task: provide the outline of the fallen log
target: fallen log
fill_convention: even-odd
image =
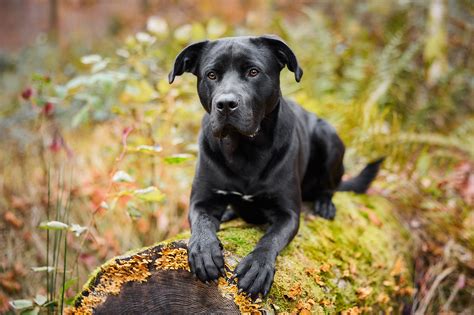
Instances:
[[[277,260],[275,280],[270,293],[266,299],[253,301],[243,293],[238,293],[235,283],[228,280],[239,260],[252,250],[257,241],[263,234],[263,228],[252,226],[238,220],[223,225],[218,235],[224,246],[227,276],[219,279],[218,283],[202,283],[189,272],[186,243],[190,233],[185,233],[167,241],[114,258],[97,269],[76,298],[74,307],[68,309],[66,313],[105,314],[186,314],[291,313],[337,313],[356,314],[380,311],[400,313],[410,300],[412,289],[410,273],[410,243],[408,233],[395,217],[393,206],[382,197],[358,196],[347,193],[338,193],[334,201],[339,211],[334,222],[303,214],[299,233],[287,248],[283,250]]]

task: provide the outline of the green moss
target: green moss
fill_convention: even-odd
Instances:
[[[230,225],[224,225],[218,233],[218,236],[222,243],[225,249],[237,255],[242,257],[246,255],[252,251],[258,241],[263,235],[264,232],[262,228],[254,227],[243,223],[239,225],[228,226]]]
[[[380,197],[355,195],[348,193],[337,193],[334,201],[338,210],[335,221],[329,221],[303,213],[298,234],[288,247],[284,249],[277,259],[275,280],[268,298],[265,302],[265,309],[271,309],[275,306],[281,311],[293,311],[301,301],[315,303],[311,308],[312,313],[334,313],[353,307],[370,307],[374,310],[386,310],[390,307],[397,305],[400,299],[400,288],[411,286],[408,269],[402,266],[408,266],[410,247],[408,234],[395,217],[390,202]],[[264,235],[264,228],[252,226],[241,221],[237,220],[222,225],[218,235],[225,249],[233,254],[238,260],[252,251],[258,241]],[[189,238],[191,233],[187,232],[166,241],[153,245],[155,246]],[[380,294],[386,295],[391,301],[381,302],[379,298]],[[148,247],[130,251],[126,256],[146,250]],[[300,287],[301,293],[291,289]],[[91,282],[100,269],[91,276]],[[398,261],[399,266],[394,268]]]
[[[267,302],[278,306],[280,311],[290,311],[295,308],[299,300],[313,299],[316,303],[321,303],[325,312],[336,312],[355,306],[371,306],[382,309],[389,307],[390,303],[382,304],[377,302],[378,295],[383,292],[395,300],[394,289],[383,284],[384,280],[394,284],[397,280],[390,275],[394,264],[400,256],[402,259],[409,250],[409,244],[406,232],[393,215],[390,203],[379,197],[359,196],[347,193],[338,193],[335,198],[335,203],[338,209],[337,217],[333,222],[317,218],[302,218],[299,233],[288,247],[278,257],[274,284]],[[249,253],[263,234],[263,230],[243,224],[227,227],[225,225],[219,236],[226,250],[242,257]],[[317,273],[320,279],[319,285],[306,271],[307,268],[318,268],[325,264],[330,264],[330,271]],[[293,286],[301,285],[302,293],[293,299],[286,297]],[[361,288],[371,288],[372,292],[366,297],[360,297],[357,292]],[[315,306],[313,311],[319,308]]]

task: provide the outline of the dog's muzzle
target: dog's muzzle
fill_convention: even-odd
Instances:
[[[246,114],[246,109],[241,100],[240,96],[234,93],[224,93],[214,97],[212,104],[213,109],[211,115],[212,127],[214,135],[220,138],[224,137],[230,133],[236,132],[249,137],[254,137],[257,133],[259,128],[252,121],[252,115]]]
[[[237,95],[230,93],[226,93],[220,95],[215,98],[214,103],[216,109],[219,115],[227,116],[231,114],[238,109],[239,105],[240,105],[240,101]]]

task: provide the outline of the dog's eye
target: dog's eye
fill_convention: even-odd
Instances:
[[[249,70],[248,75],[248,76],[253,77],[257,76],[259,73],[259,71],[257,69],[253,68]]]
[[[207,74],[207,77],[211,80],[216,80],[217,77],[215,72],[211,71]]]

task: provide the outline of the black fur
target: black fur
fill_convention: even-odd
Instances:
[[[379,159],[368,164],[357,176],[346,181],[343,181],[339,186],[337,190],[340,191],[350,191],[361,194],[366,192],[369,187],[371,183],[375,178],[379,170],[381,165],[385,158],[379,158]]]
[[[251,223],[258,224],[268,224],[268,229],[253,251],[239,263],[235,271],[239,288],[255,297],[259,294],[267,295],[273,281],[276,257],[297,233],[301,206],[303,201],[314,202],[313,213],[332,220],[337,212],[331,198],[337,190],[351,190],[364,193],[377,173],[381,160],[371,163],[355,178],[342,183],[344,147],[334,128],[324,121],[281,96],[279,74],[286,65],[295,75],[295,80],[299,82],[303,73],[293,52],[282,40],[274,36],[225,38],[215,41],[203,41],[186,47],[177,57],[169,78],[171,84],[178,75],[188,71],[196,75],[199,98],[206,112],[202,121],[202,130],[199,137],[200,152],[192,188],[189,217],[192,233],[188,248],[190,268],[203,281],[214,280],[225,271],[221,245],[216,235],[221,222],[238,216]]]

